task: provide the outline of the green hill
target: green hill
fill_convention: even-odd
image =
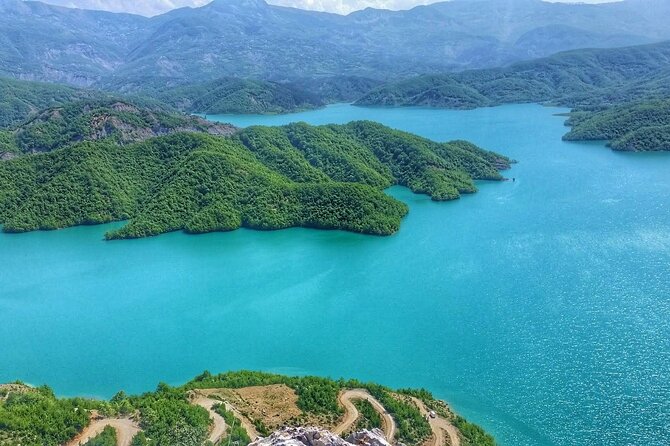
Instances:
[[[65,86],[35,82],[29,82],[10,79],[0,78],[0,128],[6,128],[26,120],[30,115],[46,108],[60,106],[73,101],[83,99],[88,99],[101,95],[91,91],[77,89]]]
[[[138,106],[128,100],[104,100],[75,102],[47,109],[34,115],[28,120],[12,130],[0,131],[0,156],[8,157],[12,155],[50,151],[83,141],[95,141],[108,138],[122,145],[176,132],[202,132],[216,134],[231,134],[234,130],[232,126],[212,123],[196,117],[184,115],[159,108],[149,108]]]
[[[670,66],[670,41],[657,44],[613,49],[594,49],[576,50],[557,54],[546,58],[517,63],[505,68],[474,70],[451,74],[415,77],[385,85],[370,92],[357,101],[357,105],[426,106],[453,108],[469,108],[507,103],[532,102],[550,103],[569,106],[597,106],[623,102],[644,91],[646,97],[667,93],[668,66]]]
[[[498,169],[509,167],[510,160],[465,142],[438,143],[371,122],[354,122],[346,125],[314,126],[294,124],[278,128],[252,127],[230,137],[180,133],[124,146],[111,139],[84,142],[43,154],[20,157],[0,163],[0,221],[5,231],[19,232],[130,219],[127,225],[109,234],[108,238],[129,238],[149,236],[179,230],[195,233],[230,230],[238,228],[275,229],[297,226],[343,230],[384,235],[395,233],[408,209],[405,205],[383,193],[383,189],[394,184],[405,185],[415,192],[429,194],[434,200],[448,200],[476,191],[474,179],[501,180]]]
[[[231,113],[281,113],[318,107],[324,105],[323,101],[318,97],[303,90],[293,85],[286,85],[267,81],[249,80],[234,78],[224,78],[215,81],[199,84],[179,87],[161,92],[158,96],[160,100],[181,110],[193,113],[218,114]]]
[[[564,136],[564,140],[608,140],[610,145],[614,150],[627,151],[670,151],[670,99],[647,102],[640,102],[612,107],[602,111],[594,112],[574,112],[566,123],[572,126],[572,130]]]

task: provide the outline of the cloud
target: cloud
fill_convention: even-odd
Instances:
[[[172,9],[186,6],[199,7],[210,2],[212,0],[42,0],[48,3],[69,7],[103,10],[117,12],[124,12],[152,16],[166,12]],[[321,11],[325,11],[345,14],[368,7],[397,10],[410,8],[415,6],[433,3],[440,0],[266,0],[272,4]],[[583,0],[584,3],[602,3],[612,0]],[[574,2],[569,0],[548,0],[558,2]]]

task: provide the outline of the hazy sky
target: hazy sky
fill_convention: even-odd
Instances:
[[[212,0],[42,0],[48,3],[71,7],[79,7],[89,9],[98,9],[119,12],[128,12],[150,16],[162,13],[174,8],[186,6],[202,6]],[[270,3],[287,6],[346,14],[352,11],[369,7],[389,9],[408,9],[416,5],[432,3],[439,0],[266,0]],[[609,0],[582,0],[583,3],[601,3]],[[554,0],[558,1],[568,1],[564,0]]]

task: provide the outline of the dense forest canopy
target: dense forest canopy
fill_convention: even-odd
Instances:
[[[670,99],[645,102],[639,102],[622,105],[595,112],[574,111],[567,123],[572,126],[572,130],[563,137],[567,140],[605,140],[610,141],[610,145],[614,150],[625,151],[670,151]]]
[[[240,113],[281,113],[303,109],[314,108],[325,104],[317,95],[311,94],[296,86],[280,84],[275,82],[248,80],[233,78],[224,78],[215,81],[170,89],[159,93],[158,97],[163,101],[185,111],[209,114]]]
[[[63,105],[72,101],[91,98],[97,96],[97,93],[65,86],[36,82],[27,82],[4,78],[0,78],[0,128],[5,128],[20,123],[35,113],[46,108]]]
[[[47,152],[79,142],[110,139],[122,145],[176,132],[199,132],[223,135],[232,134],[234,130],[232,126],[214,123],[192,116],[184,115],[157,107],[152,108],[142,107],[130,101],[124,100],[107,99],[105,100],[73,102],[41,111],[11,130],[0,131],[0,153],[28,153]]]
[[[360,105],[376,105],[399,106],[417,105],[453,108],[470,108],[508,103],[537,102],[569,106],[606,106],[637,98],[652,98],[669,92],[667,82],[670,65],[670,41],[657,44],[613,49],[586,49],[560,53],[546,58],[517,63],[508,67],[479,70],[473,70],[450,74],[420,76],[386,84],[370,92],[356,102]]]
[[[476,191],[474,179],[498,180],[502,178],[498,170],[509,167],[510,160],[462,141],[438,143],[371,122],[353,122],[346,125],[312,126],[302,123],[278,128],[252,127],[228,137],[181,133],[124,146],[114,138],[70,144],[47,153],[19,157],[0,163],[0,221],[5,231],[19,232],[130,219],[127,225],[107,235],[111,238],[136,238],[180,230],[195,233],[232,230],[242,226],[257,229],[277,229],[295,226],[345,230],[382,235],[395,233],[408,209],[404,204],[386,195],[382,190],[394,184],[405,185],[415,192],[428,194],[435,200],[448,200]]]

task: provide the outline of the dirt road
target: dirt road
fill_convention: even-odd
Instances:
[[[76,437],[65,445],[68,446],[76,446],[84,444],[102,432],[106,426],[110,426],[116,430],[117,442],[117,446],[130,446],[133,438],[141,429],[136,422],[129,418],[104,418],[102,419],[92,420],[90,424]]]
[[[231,411],[253,441],[260,436],[255,426],[232,405],[227,401],[223,401],[211,398],[205,395],[215,395],[219,389],[201,389],[193,392],[191,402],[204,408],[209,412],[210,416],[214,423],[214,427],[209,437],[210,441],[215,444],[223,437],[227,430],[227,426],[225,420],[211,408],[218,404],[224,404],[227,411]]]
[[[419,399],[412,396],[412,400],[419,409],[423,416],[427,417],[433,433],[433,439],[429,446],[460,446],[461,443],[458,429],[454,426],[446,419],[439,416],[432,418],[428,416],[429,411],[425,404]],[[446,442],[445,432],[449,439],[449,443]]]
[[[387,412],[381,403],[369,394],[368,390],[361,389],[351,389],[343,392],[338,396],[338,400],[345,410],[345,415],[343,421],[336,427],[332,430],[335,434],[340,435],[345,432],[349,431],[356,422],[360,415],[355,405],[353,404],[353,400],[368,400],[382,417],[382,429],[387,440],[391,443],[394,441],[396,430],[396,425],[395,421]]]
[[[209,435],[208,440],[214,444],[217,444],[221,439],[227,430],[227,426],[224,418],[215,411],[213,407],[222,403],[221,401],[215,400],[207,397],[197,392],[192,400],[191,399],[192,404],[202,407],[208,411],[210,418],[213,422],[214,425]]]

